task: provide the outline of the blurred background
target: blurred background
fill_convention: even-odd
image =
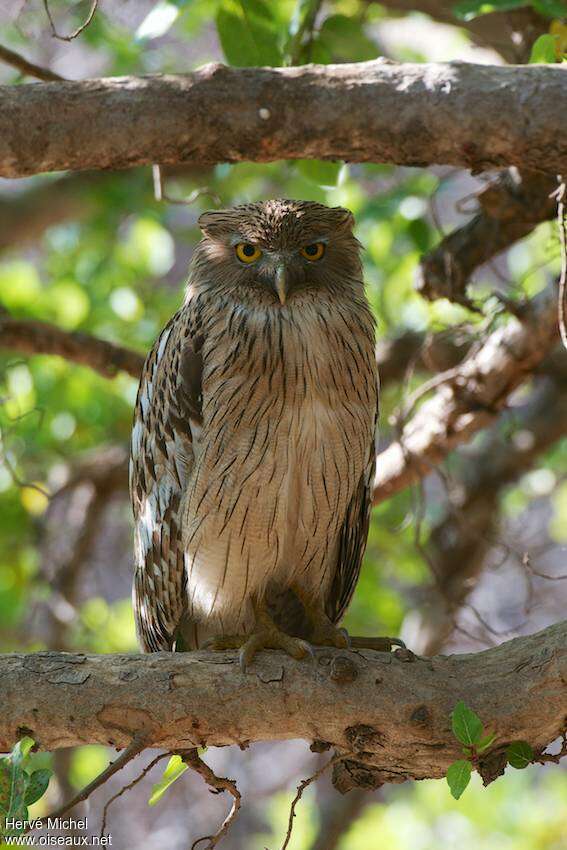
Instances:
[[[445,236],[468,226],[482,212],[479,197],[495,179],[441,166],[424,169],[302,161],[162,169],[163,200],[156,200],[151,167],[116,173],[49,174],[21,180],[0,180],[0,310],[15,318],[51,322],[63,330],[85,332],[144,354],[180,302],[191,255],[199,235],[195,220],[204,209],[272,197],[305,198],[352,209],[363,246],[368,294],[378,320],[378,358],[382,366],[382,443],[388,445],[406,400],[426,379],[451,366],[514,311],[514,305],[539,293],[560,271],[560,247],[552,209],[509,239],[472,273],[465,303],[426,299],[413,288],[426,259]],[[479,434],[416,487],[405,490],[375,508],[361,580],[344,625],[357,634],[399,634],[419,653],[474,652],[564,618],[567,599],[567,363],[559,353],[549,366],[515,393],[496,427]],[[11,351],[0,340],[0,516],[0,652],[33,651],[47,648],[105,653],[137,651],[130,600],[132,527],[127,492],[127,452],[137,380],[123,370],[109,376],[62,358]],[[382,5],[358,0],[314,3],[308,32],[295,40],[297,17],[310,4],[292,1],[242,3],[235,0],[103,0],[85,31],[70,43],[54,38],[41,0],[0,0],[0,44],[65,78],[186,72],[212,60],[237,65],[362,61],[384,56],[399,61],[466,61],[497,64],[528,61],[534,40],[550,30],[567,40],[559,0],[543,3],[493,2],[491,15],[479,15],[481,3],[393,0]],[[307,790],[297,810],[291,850],[567,850],[567,765],[513,770],[485,789],[477,775],[458,803],[442,779],[339,795],[325,778]],[[205,758],[219,774],[235,778],[244,798],[242,812],[222,846],[236,850],[275,850],[282,845],[295,786],[325,761],[300,741],[207,751]],[[109,809],[107,825],[116,848],[181,849],[215,830],[229,809],[225,795],[212,796],[199,776],[187,771],[152,808],[147,801],[167,762],[163,762]],[[57,775],[34,814],[42,814],[93,778],[114,756],[113,750],[92,746],[34,757],[51,763]],[[90,832],[98,832],[104,804],[157,755],[146,751],[86,803]],[[88,15],[91,2],[52,2],[48,4],[59,33],[71,33]],[[30,83],[16,67],[0,62],[0,85]],[[247,29],[250,7],[263,37],[257,42]]]

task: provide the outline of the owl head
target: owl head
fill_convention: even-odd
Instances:
[[[341,207],[330,208],[314,202],[277,199],[204,213],[198,220],[204,236],[195,254],[194,271],[211,285],[238,293],[251,293],[276,305],[284,305],[299,293],[309,291],[313,293],[330,289],[336,292],[350,285],[361,285],[360,245],[352,233],[354,221],[352,213]]]

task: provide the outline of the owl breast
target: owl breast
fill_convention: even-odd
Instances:
[[[203,436],[182,508],[190,616],[228,634],[244,629],[250,621],[250,597],[261,598],[270,583],[283,590],[295,583],[312,595],[321,595],[330,582],[336,564],[338,540],[346,512],[374,448],[373,434],[377,392],[372,328],[337,313],[336,305],[297,299],[289,305],[247,310],[237,308],[207,336],[203,375]]]

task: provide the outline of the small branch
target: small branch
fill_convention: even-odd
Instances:
[[[567,350],[567,234],[566,211],[567,190],[565,181],[562,176],[558,176],[559,186],[554,195],[557,202],[557,218],[561,251],[561,269],[559,285],[558,302],[558,315],[561,338],[564,346]]]
[[[125,765],[136,757],[146,746],[145,737],[141,734],[136,734],[128,745],[113,762],[84,788],[73,798],[40,820],[34,822],[34,828],[40,828],[45,826],[50,819],[60,818],[80,803],[85,801],[91,794],[105,783],[109,778],[122,769]]]
[[[445,298],[469,308],[473,306],[466,294],[466,288],[474,271],[526,236],[541,222],[552,219],[556,212],[556,202],[551,195],[556,184],[554,177],[533,173],[520,173],[515,169],[509,169],[478,195],[480,211],[471,221],[444,237],[439,245],[423,257],[419,266],[416,288],[422,296],[430,300]]]
[[[134,787],[154,768],[156,764],[170,755],[169,753],[161,753],[156,756],[142,771],[136,778],[126,785],[124,786],[105,803],[103,811],[100,833],[100,839],[102,839],[105,833],[108,811],[113,802],[125,793]]]
[[[0,46],[0,61],[10,65],[18,70],[24,75],[34,77],[45,82],[56,81],[64,81],[65,78],[50,70],[37,65],[27,60],[17,53],[1,45]]]
[[[155,200],[159,202],[164,201],[174,205],[190,206],[199,198],[203,196],[207,196],[211,198],[214,204],[220,207],[222,203],[220,196],[211,189],[204,187],[193,190],[187,198],[174,198],[164,192],[163,185],[162,169],[160,165],[154,163],[152,170]]]
[[[61,35],[57,32],[50,10],[48,0],[43,0],[44,7],[48,18],[53,36],[58,39],[66,42],[70,42],[79,36],[89,25],[93,19],[98,6],[98,0],[93,0],[89,13],[86,19],[73,33],[68,36]]]
[[[430,473],[456,446],[469,440],[474,433],[494,422],[506,403],[510,393],[531,375],[554,345],[557,338],[556,286],[552,286],[526,306],[521,319],[514,317],[504,326],[497,329],[452,372],[450,379],[441,385],[431,398],[426,401],[406,424],[399,438],[378,455],[373,501],[376,505]]]
[[[114,377],[118,371],[124,371],[136,378],[140,375],[145,358],[136,352],[84,333],[65,331],[49,323],[33,320],[22,320],[0,315],[0,349],[9,349],[28,354],[48,354],[57,355],[81,365],[88,366],[107,378]]]
[[[431,530],[428,550],[434,569],[434,583],[421,604],[412,613],[418,642],[411,645],[417,653],[427,655],[438,652],[455,627],[457,613],[473,590],[489,549],[495,546],[503,548],[508,556],[516,557],[504,540],[496,539],[496,531],[500,519],[499,502],[503,489],[531,469],[546,451],[567,433],[567,379],[553,376],[550,369],[537,378],[534,389],[525,403],[502,416],[494,427],[486,435],[480,448],[474,453],[460,458],[458,479],[448,493],[447,513]],[[560,580],[562,576],[550,576],[535,569],[528,560],[524,565],[531,575],[550,580]],[[529,433],[531,441],[528,445],[518,444],[514,438],[519,433]],[[453,488],[458,496],[451,501]],[[419,626],[415,625],[415,617],[419,617]]]
[[[329,768],[348,757],[353,755],[353,753],[348,752],[346,753],[337,754],[326,762],[325,764],[312,775],[301,782],[297,788],[297,792],[291,804],[286,835],[281,850],[287,850],[291,838],[293,827],[293,823],[295,816],[295,810],[306,788],[321,777]]]
[[[197,748],[180,752],[183,762],[196,772],[200,774],[206,783],[214,793],[221,793],[226,790],[232,795],[233,801],[230,811],[217,832],[212,836],[201,837],[193,843],[191,850],[195,850],[196,846],[203,841],[209,841],[205,850],[213,850],[227,833],[238,814],[241,806],[241,795],[234,780],[218,777],[210,767],[199,757]]]

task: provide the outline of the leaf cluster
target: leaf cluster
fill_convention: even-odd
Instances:
[[[28,807],[39,800],[47,790],[52,773],[51,769],[45,768],[29,771],[30,755],[35,742],[29,737],[24,737],[16,743],[10,754],[0,760],[0,837],[16,835],[24,832],[24,828],[8,828],[7,823],[12,820],[25,821],[29,820]]]
[[[451,723],[454,736],[463,746],[463,753],[466,757],[452,763],[448,768],[446,778],[452,795],[455,799],[459,799],[469,784],[473,769],[478,766],[480,757],[486,754],[496,739],[496,733],[485,733],[483,724],[477,714],[462,701],[459,701],[451,713]],[[514,768],[523,769],[534,760],[534,754],[530,745],[524,741],[518,741],[509,745],[506,751],[507,762]]]

